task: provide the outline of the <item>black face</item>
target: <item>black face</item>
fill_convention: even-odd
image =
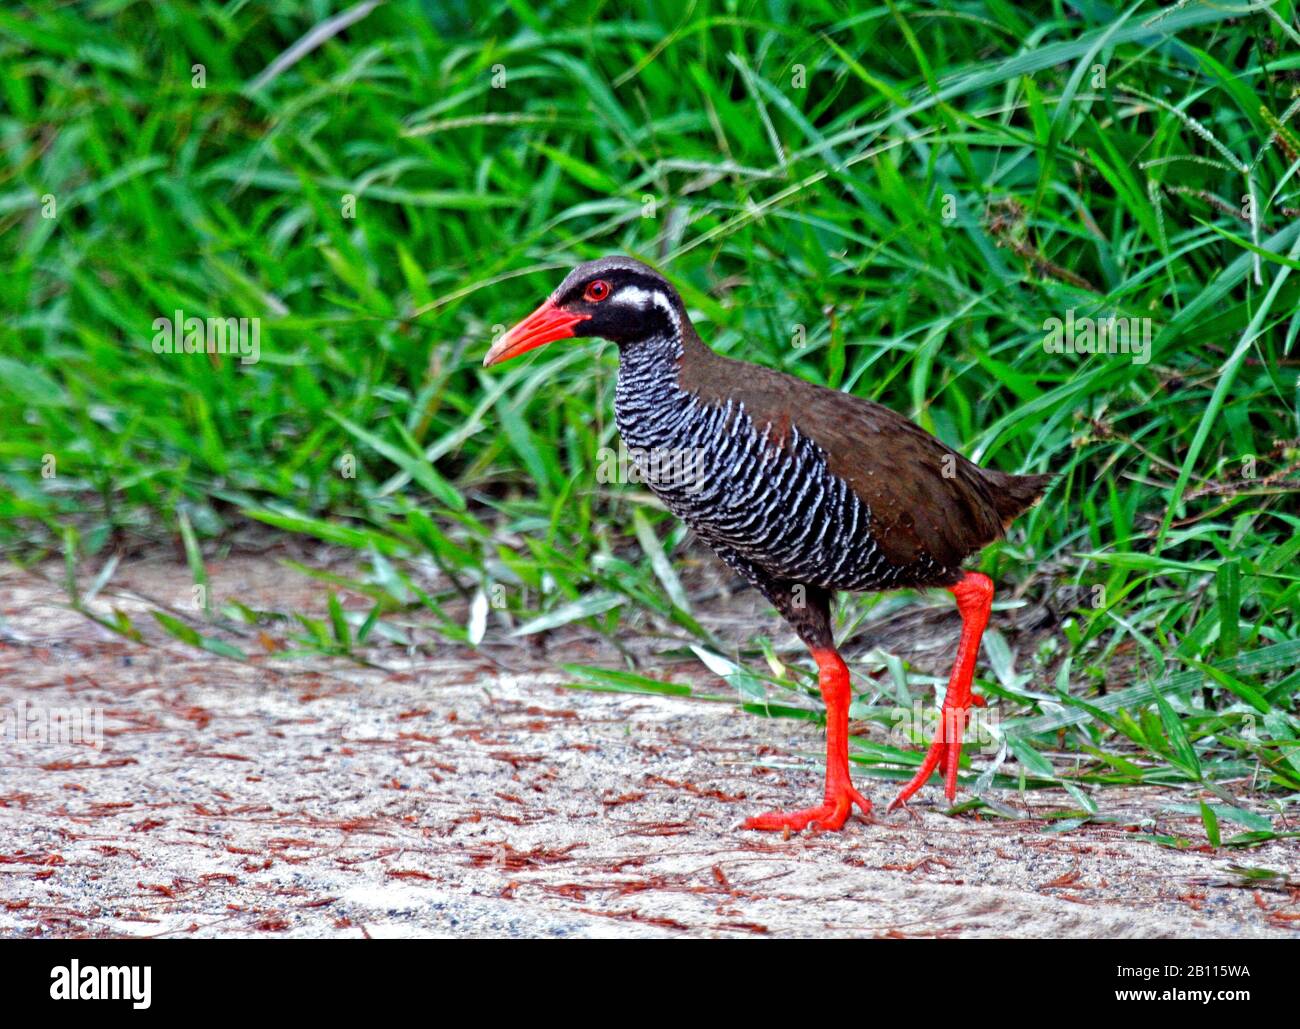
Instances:
[[[676,292],[664,278],[647,266],[629,257],[614,256],[578,265],[565,279],[551,297],[558,308],[573,314],[587,316],[573,327],[575,336],[604,338],[621,344],[652,338],[674,338],[680,333],[683,315],[681,302]]]

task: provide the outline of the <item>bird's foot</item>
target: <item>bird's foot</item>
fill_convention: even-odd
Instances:
[[[945,787],[945,794],[949,801],[955,800],[958,770],[962,751],[962,739],[969,707],[950,708],[946,704],[941,710],[939,726],[925,759],[915,775],[890,803],[886,812],[891,812],[899,808],[925,784],[937,767],[942,771]],[[964,699],[969,706],[983,707],[986,701],[981,697],[968,694]]]
[[[969,572],[956,584],[951,587],[962,619],[962,630],[952,671],[942,707],[936,734],[924,761],[913,777],[886,809],[892,811],[901,806],[924,785],[936,768],[942,768],[946,796],[951,801],[955,798],[963,735],[971,706],[984,707],[984,699],[972,695],[971,689],[980,641],[988,620],[994,592],[991,580],[981,573]]]
[[[797,832],[814,825],[823,830],[837,831],[842,828],[855,804],[868,816],[871,811],[871,803],[850,785],[844,785],[828,795],[826,802],[819,806],[791,812],[770,812],[748,818],[742,826],[746,829],[777,831],[788,829]]]

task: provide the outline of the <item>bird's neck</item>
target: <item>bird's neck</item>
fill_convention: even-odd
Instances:
[[[684,341],[682,335],[666,333],[622,344],[619,348],[619,390],[634,389],[641,392],[657,392],[659,388],[676,383],[679,368],[684,352]]]
[[[673,447],[677,433],[685,428],[683,416],[698,403],[682,382],[689,368],[713,354],[700,340],[688,323],[682,332],[664,333],[621,345],[615,404],[616,420],[620,433],[628,447]]]

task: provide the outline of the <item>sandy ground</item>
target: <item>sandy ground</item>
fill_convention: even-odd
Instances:
[[[1300,889],[1242,889],[1230,865],[1264,866],[1300,878],[1300,849],[1276,843],[1247,852],[1178,851],[1153,845],[1120,826],[1088,825],[1066,835],[1043,832],[1043,822],[946,817],[933,807],[935,789],[908,814],[882,815],[891,791],[871,779],[858,783],[878,804],[875,821],[853,820],[842,833],[783,837],[737,830],[747,813],[812,803],[820,789],[819,730],[805,723],[749,717],[725,704],[565,689],[556,674],[507,674],[480,653],[453,650],[378,671],[343,662],[239,662],[205,654],[152,631],[143,644],[124,640],[65,607],[59,590],[37,576],[13,568],[0,574],[0,704],[103,709],[104,748],[0,739],[0,933],[9,936],[867,936],[1164,937],[1293,936],[1300,930]],[[146,626],[144,596],[175,603],[189,592],[186,572],[172,565],[144,562],[121,567],[95,609],[120,608]],[[238,558],[212,565],[213,589],[256,606],[293,591],[321,594],[266,559]],[[1196,820],[1163,811],[1172,798],[1156,790],[1100,793],[1102,810],[1196,839],[1204,838]],[[1031,796],[1036,811],[1073,806],[1063,794]]]

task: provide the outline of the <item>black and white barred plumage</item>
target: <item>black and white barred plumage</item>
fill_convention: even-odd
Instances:
[[[646,474],[647,483],[666,505],[733,567],[752,580],[759,577],[828,590],[871,591],[910,585],[946,573],[928,556],[908,566],[891,563],[871,533],[871,509],[828,465],[827,456],[816,443],[792,424],[783,443],[772,442],[770,423],[757,424],[742,401],[711,402],[682,387],[676,376],[663,374],[681,363],[681,341],[667,337],[645,340],[622,350],[615,402],[616,424],[632,454],[658,453],[658,467],[685,474]]]

